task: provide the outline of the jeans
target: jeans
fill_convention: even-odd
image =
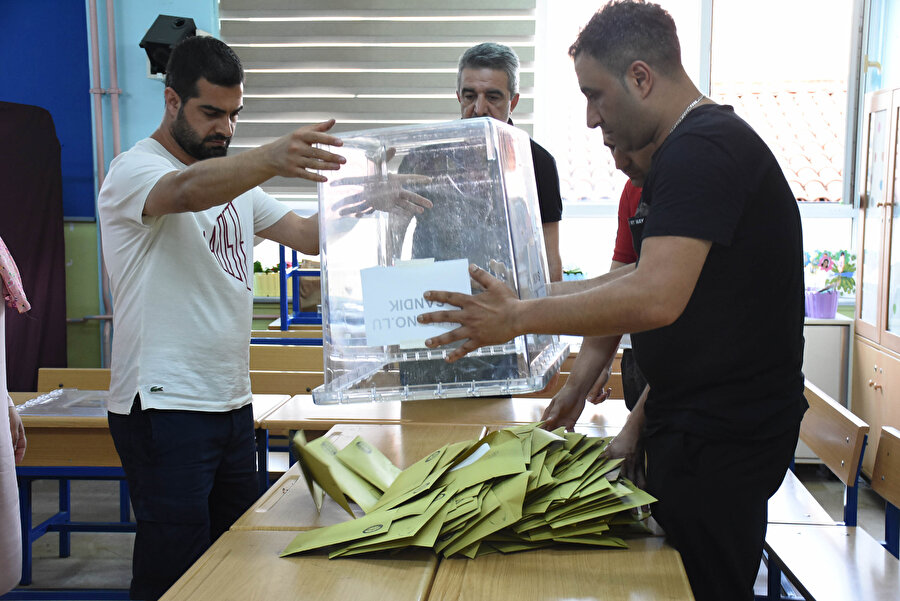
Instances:
[[[258,485],[252,408],[249,404],[237,410],[222,413],[158,410],[142,410],[137,396],[129,415],[108,413],[110,431],[127,477],[137,525],[133,557],[133,576],[130,589],[131,599],[155,600],[160,597],[192,564],[258,497]]]

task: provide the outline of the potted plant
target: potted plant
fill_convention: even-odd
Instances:
[[[806,313],[808,317],[823,318],[829,319],[835,316],[840,293],[851,294],[855,291],[855,264],[856,256],[845,250],[835,252],[818,250],[813,253],[805,253],[806,295]]]
[[[563,270],[563,281],[576,280],[581,280],[585,278],[583,271],[577,267],[570,267]]]
[[[254,296],[263,297],[276,297],[280,296],[280,289],[278,276],[279,266],[277,265],[267,268],[263,268],[260,261],[254,261]]]

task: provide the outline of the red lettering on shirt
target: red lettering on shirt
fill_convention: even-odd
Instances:
[[[243,234],[238,214],[232,203],[228,203],[216,219],[216,223],[209,237],[209,248],[224,271],[244,284],[248,290],[252,290],[248,276]]]

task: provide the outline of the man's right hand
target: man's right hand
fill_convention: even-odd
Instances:
[[[276,175],[305,179],[316,182],[325,182],[328,178],[312,171],[325,170],[336,170],[346,162],[345,158],[314,146],[318,144],[338,147],[344,145],[340,138],[325,133],[333,127],[335,120],[331,120],[301,127],[286,135],[264,146],[268,160],[275,170]]]
[[[643,430],[645,419],[644,407],[649,391],[649,385],[645,387],[635,406],[622,429],[605,450],[603,455],[608,458],[624,458],[620,473],[642,489],[646,484],[646,475],[644,457]]]
[[[571,431],[584,409],[585,405],[585,395],[567,382],[553,398],[542,414],[541,419],[544,423],[542,427],[548,430],[552,430],[562,426]]]
[[[585,398],[586,402],[589,402],[593,404],[598,404],[608,399],[611,393],[611,388],[606,386],[610,377],[610,373],[612,366],[611,362],[608,366],[601,371]]]

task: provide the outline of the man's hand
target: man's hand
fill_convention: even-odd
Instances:
[[[8,410],[11,436],[15,459],[15,463],[19,464],[23,460],[27,444],[24,427],[17,411],[14,406],[9,406]]]
[[[423,196],[404,188],[404,186],[420,186],[430,182],[431,178],[423,175],[405,174],[388,174],[387,176],[375,175],[341,178],[332,182],[330,186],[361,186],[362,190],[346,197],[334,206],[340,216],[362,216],[378,211],[394,213],[407,217],[411,217],[433,207],[432,202]]]
[[[611,388],[606,387],[610,376],[611,365],[601,371],[584,400],[593,404],[598,404],[608,399],[611,393]]]
[[[645,386],[640,398],[621,431],[612,441],[602,454],[609,458],[625,458],[620,473],[640,488],[644,488],[646,481],[643,440],[644,408],[649,391],[649,386]]]
[[[543,429],[552,430],[564,425],[567,430],[572,431],[585,406],[585,396],[578,391],[575,386],[571,386],[567,383],[553,398],[541,416],[542,425]]]
[[[519,300],[515,292],[503,282],[473,264],[469,270],[471,278],[485,290],[481,294],[473,295],[442,291],[429,291],[424,294],[426,300],[452,304],[461,310],[439,311],[420,315],[417,320],[421,323],[459,323],[460,327],[439,336],[426,340],[425,345],[430,348],[446,345],[459,340],[466,340],[462,345],[449,354],[447,361],[454,362],[472,351],[484,346],[506,343],[520,333],[515,325],[515,310]]]
[[[339,138],[325,133],[333,127],[336,120],[332,119],[328,121],[302,127],[264,146],[268,160],[275,170],[277,175],[305,179],[316,182],[325,182],[328,178],[313,172],[315,170],[337,170],[345,161],[344,157],[313,146],[317,144],[332,146],[342,146],[343,142]]]

